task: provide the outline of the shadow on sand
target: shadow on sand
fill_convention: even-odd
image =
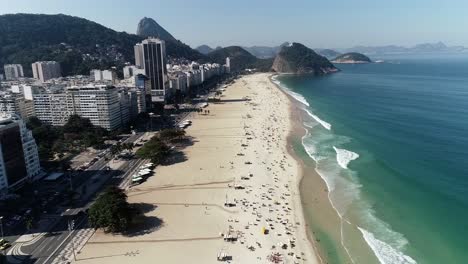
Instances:
[[[147,216],[144,214],[154,211],[157,207],[156,205],[145,203],[138,203],[132,205],[138,211],[138,215],[134,219],[132,225],[126,231],[121,234],[125,236],[130,237],[140,236],[151,233],[157,230],[162,227],[164,223],[162,219],[154,216]]]

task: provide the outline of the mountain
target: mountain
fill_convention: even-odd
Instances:
[[[81,18],[61,14],[55,15],[33,14],[9,14],[0,16],[0,65],[11,63],[18,63],[23,65],[26,76],[32,76],[31,63],[41,60],[57,60],[61,65],[63,75],[89,74],[89,70],[97,68],[104,69],[114,66],[120,68],[124,66],[126,62],[134,63],[134,51],[133,46],[144,39],[143,37],[123,32],[117,32],[92,21]],[[177,58],[182,57],[192,60],[206,59],[206,57],[178,40],[168,40],[166,44],[166,52],[169,57]],[[0,67],[1,72],[4,67]]]
[[[143,17],[138,24],[137,31],[137,35],[145,38],[150,37],[154,37],[167,41],[176,41],[176,39],[153,19],[151,18]]]
[[[268,71],[271,67],[272,63],[272,59],[260,59],[254,56],[240,46],[231,46],[212,51],[207,55],[210,61],[215,62],[221,64],[225,64],[226,57],[230,57],[231,71],[240,71],[249,68],[255,68],[261,71]]]
[[[262,59],[269,58],[273,58],[276,56],[283,46],[288,44],[288,42],[286,42],[278,46],[272,47],[264,46],[260,46],[242,47],[250,53],[258,58],[264,58]]]
[[[342,54],[334,50],[330,49],[315,49],[316,53],[327,58],[327,59],[331,59],[335,58],[339,55]]]
[[[411,48],[411,50],[421,52],[439,52],[447,50],[448,48],[445,44],[441,42],[436,42],[438,43],[426,43],[415,45],[415,46]]]
[[[138,22],[137,31],[137,35],[144,38],[151,37],[156,37],[161,39],[166,42],[166,52],[170,58],[171,57],[179,58],[181,57],[192,60],[196,60],[205,59],[204,55],[196,50],[192,49],[191,47],[176,39],[166,30],[161,26],[152,18],[145,17]]]
[[[372,62],[369,57],[366,56],[360,53],[353,52],[349,53],[348,53],[340,55],[331,61],[334,63],[368,63]]]
[[[410,47],[399,46],[395,45],[379,46],[358,46],[344,50],[344,53],[355,52],[371,55],[380,54],[405,53],[432,53],[455,52],[463,52],[467,51],[467,48],[460,46],[448,46],[441,42],[435,43],[426,43],[420,44]]]
[[[311,73],[317,75],[328,74],[326,73],[336,72],[338,69],[326,58],[317,54],[311,49],[299,43],[293,43],[283,47],[276,57],[273,64],[272,69],[279,73],[297,73],[295,74]]]
[[[213,49],[207,45],[200,45],[202,46],[198,46],[198,47],[194,49],[201,53],[206,55],[207,54],[213,51],[215,49]]]

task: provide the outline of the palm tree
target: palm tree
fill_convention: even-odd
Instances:
[[[32,229],[33,225],[33,220],[31,216],[28,216],[25,220],[25,226],[28,231],[28,232]]]

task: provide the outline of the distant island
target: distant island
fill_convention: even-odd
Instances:
[[[283,46],[273,62],[272,70],[279,73],[293,73],[298,74],[309,73],[317,75],[321,75],[329,73],[339,71],[328,59],[324,57],[319,55],[311,49],[299,43],[291,43],[291,44]]]
[[[331,61],[334,63],[351,63],[349,64],[358,63],[370,63],[372,62],[370,58],[360,53],[354,52],[350,52],[352,53],[346,53],[338,56],[334,59]]]

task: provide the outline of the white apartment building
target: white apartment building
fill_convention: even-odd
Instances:
[[[178,90],[184,94],[185,94],[188,92],[187,81],[187,75],[182,72],[173,72],[169,74],[169,86],[174,93],[177,89]]]
[[[35,181],[41,174],[38,152],[36,143],[32,135],[32,132],[27,129],[25,124],[19,116],[7,114],[0,114],[0,195],[5,194],[11,189],[20,186],[26,181]]]
[[[8,80],[16,80],[19,78],[24,77],[24,74],[22,65],[18,64],[5,64],[4,67],[5,79]]]
[[[34,95],[34,107],[36,116],[42,121],[53,126],[63,126],[68,120],[71,115],[75,114],[89,119],[93,125],[102,127],[108,130],[114,130],[120,127],[129,121],[129,110],[125,110],[130,107],[128,106],[129,99],[125,96],[120,96],[117,88],[111,86],[101,85],[87,85],[85,86],[68,88],[57,93],[48,92]]]
[[[116,84],[118,80],[116,71],[110,70],[100,70],[96,69],[91,71],[91,75],[94,76],[94,81],[99,82],[104,82],[108,81],[112,83],[112,84]]]
[[[42,81],[40,82],[45,82],[51,79],[61,77],[61,70],[60,65],[58,62],[54,61],[40,61],[32,64],[33,77]]]
[[[36,94],[42,92],[40,91],[44,91],[44,87],[35,85],[23,84],[14,84],[10,86],[10,91],[13,93],[18,94],[24,97],[24,99],[33,101],[33,94]]]
[[[227,57],[226,60],[225,65],[226,71],[226,73],[230,73],[231,71],[231,66],[230,57]]]
[[[26,100],[21,94],[9,92],[0,92],[0,113],[6,113],[11,115],[16,114],[20,116],[21,118],[25,119],[30,117],[34,115],[34,105],[32,100]]]
[[[126,79],[130,78],[139,74],[143,74],[144,76],[145,72],[144,69],[141,69],[134,65],[128,65],[123,68],[124,79]]]

